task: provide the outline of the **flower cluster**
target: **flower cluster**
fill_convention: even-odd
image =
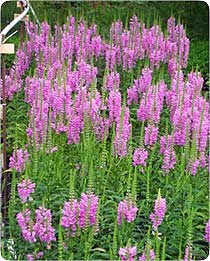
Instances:
[[[24,170],[26,161],[28,160],[29,155],[27,150],[18,149],[14,151],[13,152],[13,153],[9,160],[10,160],[9,165],[10,168],[14,169],[18,172],[20,172]]]
[[[206,224],[205,231],[205,236],[204,237],[205,241],[210,242],[210,218]]]
[[[120,225],[122,224],[122,220],[125,219],[128,223],[133,222],[136,216],[136,212],[137,214],[138,208],[130,201],[125,199],[125,200],[120,202],[118,206],[118,225]]]
[[[25,209],[25,210],[17,214],[17,221],[20,227],[21,227],[22,233],[23,238],[27,241],[32,242],[36,242],[36,234],[33,228],[33,222],[31,220],[31,211],[29,209]]]
[[[158,227],[162,222],[165,215],[166,209],[166,201],[165,199],[161,197],[160,192],[159,190],[158,197],[155,201],[154,212],[153,211],[150,215],[150,219],[151,219],[154,231],[156,231]]]
[[[25,209],[25,210],[17,214],[17,220],[20,227],[22,231],[22,235],[25,240],[31,242],[36,242],[38,237],[39,238],[41,242],[46,242],[48,247],[50,247],[51,240],[52,241],[56,241],[55,233],[55,229],[52,227],[51,220],[51,210],[47,209],[43,207],[39,207],[39,208],[35,210],[36,217],[35,218],[35,223],[31,218],[31,212],[29,209]]]
[[[192,251],[190,246],[188,245],[187,245],[185,250],[185,254],[183,260],[181,261],[192,261],[193,260],[192,257]]]
[[[150,249],[149,252],[149,260],[155,260],[155,253],[153,249]],[[139,258],[140,261],[144,261],[148,260],[146,254],[146,249],[145,249],[141,256]]]
[[[18,183],[17,187],[19,196],[22,202],[23,203],[24,203],[28,200],[30,200],[31,202],[32,198],[30,196],[31,193],[34,193],[35,185],[35,183],[31,183],[33,182],[29,179],[25,180],[25,179],[20,183]]]
[[[83,231],[86,227],[91,226],[96,226],[96,231],[98,230],[97,217],[98,201],[98,197],[96,196],[92,193],[87,193],[89,194],[82,193],[81,198],[79,203],[76,198],[75,199],[65,202],[64,205],[62,212],[62,217],[61,224],[71,236],[74,236],[76,230],[78,225]]]
[[[138,149],[135,149],[133,157],[133,165],[136,166],[140,165],[144,167],[146,166],[146,162],[145,162],[148,156],[148,152],[144,149],[140,148],[136,148]]]
[[[89,194],[82,193],[80,203],[79,220],[79,224],[82,229],[84,229],[87,225],[94,226],[96,223],[96,217],[98,205],[98,197],[93,194],[89,193]]]
[[[71,229],[72,235],[76,231],[77,225],[78,208],[79,206],[77,199],[73,199],[75,200],[68,201],[64,203],[64,206],[62,212],[62,216],[61,225],[66,229]]]
[[[55,233],[55,229],[52,227],[51,218],[51,210],[43,207],[39,207],[39,208],[35,210],[36,218],[36,222],[33,227],[35,233],[37,237],[39,237],[42,242],[46,242],[49,245],[51,241],[56,241]]]
[[[170,120],[173,130],[173,134],[166,135],[165,139],[169,140],[173,135],[173,145],[165,145],[163,164],[164,173],[168,173],[175,165],[176,159],[174,146],[184,146],[188,142],[192,145],[195,140],[198,158],[191,159],[194,163],[191,173],[195,175],[199,166],[205,167],[205,153],[209,131],[209,103],[201,96],[201,91],[204,80],[199,72],[190,72],[185,83],[183,68],[186,68],[189,49],[189,40],[182,24],[176,22],[173,17],[168,19],[167,34],[163,33],[157,24],[149,28],[134,15],[130,20],[128,28],[123,28],[123,24],[120,20],[111,24],[110,31],[110,41],[106,42],[97,32],[97,27],[94,23],[90,26],[81,19],[77,25],[73,16],[67,18],[67,22],[63,27],[56,25],[53,33],[49,25],[45,22],[41,24],[40,30],[32,23],[27,23],[28,40],[17,51],[15,64],[6,79],[7,98],[11,99],[14,93],[21,90],[22,77],[35,56],[36,74],[32,77],[27,77],[25,83],[25,101],[30,105],[29,124],[27,134],[33,144],[39,149],[48,140],[52,129],[57,133],[66,133],[68,138],[68,144],[78,143],[87,123],[98,139],[103,140],[114,130],[113,154],[124,158],[128,153],[128,145],[131,133],[131,113],[133,104],[137,104],[138,108],[136,113],[137,119],[145,124],[144,137],[144,144],[148,149],[158,143],[159,124],[165,101],[170,113]],[[129,71],[135,67],[137,62],[148,58],[149,63],[139,72],[140,76],[131,82],[131,86],[127,90],[127,100],[122,99],[120,87],[122,79],[116,68],[121,65],[124,70]],[[169,89],[163,79],[160,79],[153,85],[153,72],[155,68],[159,68],[162,63],[167,65],[172,87]],[[99,57],[104,58],[106,65],[103,84],[98,90],[98,72],[97,61]],[[16,168],[18,172],[22,170],[27,156],[13,155],[10,164],[11,168]],[[145,165],[142,158],[142,163],[133,163],[137,165]],[[55,150],[50,148],[46,152],[52,152]],[[134,159],[137,155],[135,151]]]
[[[171,135],[166,136],[161,136],[160,141],[160,154],[163,154],[164,156],[162,168],[166,174],[168,173],[170,169],[173,169],[176,162],[176,158],[175,153],[173,146],[173,139]]]
[[[29,254],[27,254],[27,259],[30,261],[36,260],[43,256],[44,254],[42,251],[41,252]]]
[[[119,255],[121,260],[124,261],[128,261],[126,260],[133,261],[135,260],[136,252],[137,254],[137,249],[134,245],[134,247],[130,247],[120,248],[119,251]]]

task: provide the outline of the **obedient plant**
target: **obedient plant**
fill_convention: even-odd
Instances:
[[[125,200],[120,202],[118,206],[118,225],[121,225],[123,219],[127,222],[129,223],[133,221],[135,221],[134,220],[136,216],[136,212],[137,214],[138,209],[135,205],[131,200],[126,200],[125,198]]]
[[[77,199],[73,199],[75,200],[66,201],[64,204],[64,206],[62,212],[62,216],[61,225],[66,229],[67,233],[73,236],[74,236],[75,232],[77,228],[77,226],[79,206]]]
[[[119,251],[119,255],[121,260],[123,261],[130,260],[128,261],[133,261],[135,260],[136,252],[137,252],[137,248],[134,246],[135,247],[130,247],[120,248]]]
[[[96,218],[98,203],[98,197],[96,196],[92,193],[87,193],[89,194],[82,193],[80,202],[79,215],[79,225],[81,229],[83,229],[88,226],[92,226],[96,225]]]
[[[63,26],[56,24],[53,29],[44,21],[40,27],[31,22],[26,23],[27,38],[17,51],[14,64],[6,78],[6,95],[10,105],[24,104],[27,112],[24,123],[17,115],[13,118],[24,130],[17,129],[14,139],[14,146],[9,165],[12,171],[11,195],[9,205],[9,231],[5,234],[17,240],[18,257],[24,259],[23,254],[29,260],[44,259],[57,260],[101,259],[114,260],[119,256],[121,260],[151,260],[164,258],[182,259],[183,233],[174,241],[175,235],[174,230],[177,226],[182,232],[188,231],[189,242],[193,242],[192,224],[202,223],[204,215],[198,207],[204,205],[203,198],[199,193],[206,184],[198,184],[197,179],[206,178],[207,153],[209,130],[209,102],[203,97],[202,89],[204,79],[199,71],[186,72],[189,49],[189,41],[184,26],[172,17],[168,19],[167,30],[156,20],[151,26],[134,15],[124,24],[118,19],[110,25],[109,36],[99,34],[100,30],[94,22],[87,21],[69,16]],[[203,257],[204,249],[188,243],[183,260],[191,260],[195,249],[199,258]],[[193,195],[188,202],[182,202],[188,189],[188,185],[192,185]],[[152,211],[151,201],[159,186],[166,198],[162,198],[159,192]],[[200,239],[209,242],[209,220],[206,225],[204,238]],[[163,233],[164,241],[160,241],[158,230],[161,225]],[[21,230],[21,235],[15,231],[17,222]],[[167,222],[163,222],[166,212],[167,200]],[[137,246],[141,254],[137,258]],[[195,224],[195,230],[202,234]],[[117,220],[114,228],[110,225]],[[24,141],[28,147],[23,149]],[[75,173],[75,182],[71,177]],[[193,216],[194,207],[197,215]],[[152,234],[150,220],[152,224]]]
[[[161,224],[164,218],[166,210],[166,199],[162,198],[159,190],[157,199],[155,200],[154,213],[153,211],[150,215],[150,218],[152,222],[153,229],[156,231],[157,229]]]
[[[150,260],[155,260],[155,254],[153,249],[150,249],[148,254],[148,258],[147,256],[147,252],[146,254],[147,250],[145,249],[141,256],[139,258],[140,261],[145,261],[149,259]]]
[[[192,261],[193,260],[192,257],[192,252],[190,251],[192,251],[190,246],[188,245],[187,245],[185,250],[185,254],[183,260],[184,261]]]
[[[28,159],[29,155],[27,150],[26,150],[19,149],[15,150],[10,158],[9,167],[16,170],[17,172],[21,172],[25,168],[25,164]]]
[[[210,242],[210,220],[208,220],[208,222],[206,224],[205,228],[205,232],[204,239],[208,242]]]
[[[32,199],[32,197],[30,196],[34,191],[35,187],[35,183],[31,183],[33,182],[29,179],[27,180],[22,180],[22,182],[20,183],[18,183],[17,188],[19,196],[22,202],[23,203],[24,203],[28,200],[31,201]]]

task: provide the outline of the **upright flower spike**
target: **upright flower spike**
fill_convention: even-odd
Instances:
[[[77,228],[77,219],[79,208],[79,204],[77,201],[77,199],[74,199],[64,203],[64,208],[63,206],[62,215],[61,224],[73,237]]]
[[[151,219],[154,231],[156,231],[158,227],[159,226],[160,226],[162,222],[165,215],[166,209],[166,199],[162,198],[160,192],[160,188],[158,192],[158,197],[155,201],[154,212],[153,211],[150,215],[150,219]]]
[[[206,239],[204,240],[210,243],[210,218],[206,224],[205,231],[204,239]]]
[[[163,159],[163,163],[162,168],[166,174],[168,173],[170,169],[173,169],[176,162],[176,157],[175,152],[173,146],[173,137],[172,135],[168,135],[166,136],[161,136],[160,141],[160,154],[163,154],[164,158]]]
[[[113,147],[114,154],[119,156],[122,157],[126,156],[128,152],[128,143],[130,136],[131,129],[131,125],[129,122],[130,113],[129,108],[125,107],[123,107],[120,117],[118,119],[116,126],[116,134],[114,142]]]
[[[144,251],[142,254],[139,258],[140,261],[144,261],[148,260],[146,253],[147,249],[146,251],[146,247]],[[155,260],[155,253],[153,249],[150,249],[148,255],[149,253],[149,260]]]
[[[150,124],[146,127],[145,128],[144,143],[145,145],[149,147],[154,145],[157,141],[158,137],[158,127],[156,127],[153,123],[151,124]]]
[[[185,250],[185,254],[183,260],[181,261],[192,261],[193,260],[192,257],[192,252],[190,251],[192,251],[190,246],[188,245],[187,245]]]
[[[136,246],[132,247],[128,247],[128,246],[124,248],[120,248],[119,251],[119,255],[121,260],[124,261],[134,261],[135,259],[136,254],[137,250]]]
[[[38,237],[39,237],[42,242],[46,242],[49,248],[51,241],[56,241],[55,233],[55,229],[52,226],[51,210],[43,207],[40,207],[35,211],[36,215],[36,222],[34,226],[34,230],[37,236]]]
[[[146,165],[146,160],[148,156],[148,152],[143,148],[138,148],[136,149],[135,149],[133,157],[133,165],[136,166],[141,165],[143,167],[147,166]]]
[[[31,183],[33,182],[29,179],[27,180],[23,179],[21,183],[18,183],[17,187],[19,196],[22,202],[23,203],[24,203],[28,200],[30,200],[31,202],[32,198],[30,196],[30,194],[34,193],[35,183]]]
[[[15,170],[20,173],[20,172],[24,170],[26,161],[28,160],[29,155],[27,150],[18,149],[14,151],[13,152],[13,153],[11,157],[10,158],[9,167],[13,169],[17,169]]]
[[[120,201],[120,202],[118,206],[118,225],[120,225],[122,224],[122,220],[124,219],[129,223],[131,223],[135,219],[138,208],[130,201],[125,199],[124,201]]]
[[[88,194],[82,193],[80,203],[79,221],[79,225],[81,229],[85,229],[85,227],[92,226],[94,226],[96,222],[96,217],[98,205],[98,197],[91,193]],[[88,220],[88,225],[87,223]]]
[[[34,225],[32,220],[31,219],[31,211],[29,209],[25,209],[25,210],[17,214],[16,218],[19,225],[22,231],[22,235],[25,240],[31,242],[36,242],[36,231],[34,229]]]

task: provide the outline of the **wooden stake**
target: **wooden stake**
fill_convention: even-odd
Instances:
[[[3,106],[2,115],[2,127],[3,145],[3,170],[6,170],[7,168],[7,147],[6,128],[6,94],[5,77],[6,73],[5,62],[5,54],[2,54],[2,69],[1,73],[2,79],[2,103],[3,101],[2,108]],[[7,206],[7,173],[4,173],[4,185],[5,183],[4,190],[4,197],[3,195],[4,201],[4,217],[6,217],[7,211],[6,204]],[[6,39],[5,38],[4,34],[3,36],[2,34],[2,40]],[[2,44],[1,46],[3,46]]]

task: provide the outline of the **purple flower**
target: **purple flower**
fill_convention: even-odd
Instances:
[[[31,254],[27,254],[27,258],[29,261],[33,261],[34,260],[34,256]]]
[[[136,254],[137,250],[135,245],[134,247],[130,247],[120,248],[119,251],[119,255],[121,260],[124,261],[134,261]]]
[[[31,183],[33,182],[29,179],[30,180],[22,180],[22,182],[17,184],[18,189],[18,193],[20,198],[21,198],[22,203],[24,203],[28,200],[30,200],[31,202],[32,198],[30,196],[31,193],[34,193],[35,183]]]
[[[21,227],[22,233],[23,238],[27,241],[32,242],[36,242],[36,232],[34,230],[33,223],[30,216],[31,215],[31,211],[29,209],[25,209],[25,210],[17,214],[16,218],[19,225]]]
[[[82,193],[80,203],[79,222],[80,228],[84,229],[86,227],[90,225],[91,226],[97,225],[96,222],[96,217],[98,205],[98,197],[91,193],[88,194]],[[86,223],[88,220],[88,224]]]
[[[205,241],[209,242],[210,244],[210,218],[206,224],[205,229],[205,236],[204,237]]]
[[[148,152],[144,149],[142,148],[138,148],[136,149],[135,149],[133,157],[133,165],[135,166],[139,165],[143,166],[147,166],[146,165],[145,159],[146,160],[148,156]]]
[[[13,152],[12,156],[10,158],[9,167],[12,168],[16,169],[17,172],[20,172],[24,170],[26,161],[27,161],[28,157],[29,157],[28,152],[27,150],[17,149],[19,150],[13,151]]]
[[[173,139],[171,135],[167,135],[169,136],[161,136],[160,141],[160,154],[163,154],[164,156],[162,168],[166,174],[168,173],[170,169],[173,169],[176,162],[176,157],[175,152],[173,146]]]
[[[27,254],[27,259],[30,261],[32,261],[38,259],[45,254],[42,252],[35,253],[35,252],[31,254]]]
[[[64,203],[64,206],[62,212],[62,217],[61,224],[64,228],[68,229],[70,228],[72,232],[72,234],[73,236],[75,232],[77,227],[77,219],[79,207],[79,205],[76,198],[74,200],[67,202]]]
[[[192,257],[191,247],[188,245],[187,245],[185,250],[185,254],[183,260],[181,261],[192,261],[193,260]]]
[[[153,224],[153,228],[155,232],[156,231],[158,227],[162,222],[165,215],[166,207],[166,199],[162,198],[160,193],[160,189],[158,193],[158,197],[155,201],[154,212],[150,214],[150,218]]]
[[[122,223],[122,219],[125,219],[128,223],[133,222],[136,216],[136,212],[137,214],[138,209],[133,203],[125,199],[124,201],[120,201],[119,205],[118,206],[118,225],[121,225]]]
[[[113,149],[115,155],[122,157],[126,156],[127,152],[127,147],[130,136],[131,125],[129,122],[129,114],[130,116],[129,108],[126,107],[124,112],[123,114],[123,109],[121,116],[118,116],[117,121],[116,128],[116,132]],[[123,119],[121,119],[122,117],[123,115]]]
[[[119,89],[120,79],[120,74],[115,72],[112,72],[106,76],[107,78],[107,80],[105,88],[106,89],[110,91],[114,91]]]
[[[195,175],[200,164],[200,161],[197,159],[193,160],[194,161],[191,160],[189,161],[187,167],[187,169],[188,173],[189,173],[194,176],[195,176]]]
[[[149,259],[151,260],[155,260],[155,254],[153,249],[150,249],[149,254]],[[146,261],[147,260],[146,253],[146,249],[145,249],[141,256],[139,258],[140,261]]]
[[[36,222],[33,228],[37,236],[38,237],[39,237],[42,242],[46,242],[48,245],[52,242],[50,241],[56,241],[55,233],[55,229],[52,227],[51,220],[51,210],[43,207],[39,207],[39,208],[35,210],[36,216]]]
[[[145,128],[145,132],[144,141],[145,145],[149,146],[153,146],[156,142],[158,137],[158,127],[156,127],[152,124],[151,124],[146,127]]]

